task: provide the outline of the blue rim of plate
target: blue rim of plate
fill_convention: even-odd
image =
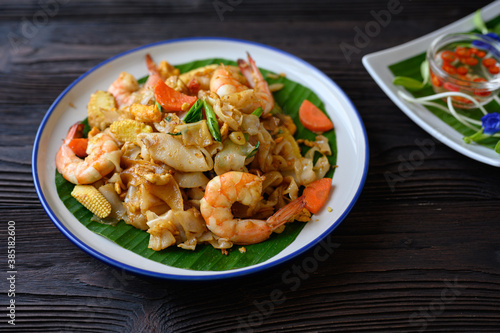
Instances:
[[[190,37],[161,41],[145,45],[123,52],[108,59],[91,68],[68,86],[57,98],[49,108],[40,125],[35,138],[32,156],[32,173],[36,192],[45,211],[57,228],[74,244],[85,252],[113,267],[137,274],[155,278],[189,281],[205,281],[244,276],[277,266],[307,251],[318,244],[344,220],[354,206],[362,191],[367,175],[369,159],[369,150],[366,130],[359,113],[350,99],[340,87],[320,70],[300,58],[282,50],[271,46],[255,42],[232,38],[218,37]],[[86,244],[68,230],[56,216],[50,207],[43,194],[38,177],[37,160],[40,141],[44,128],[54,110],[64,96],[77,84],[84,78],[99,68],[111,62],[128,54],[144,49],[165,44],[178,43],[187,41],[226,41],[253,45],[280,53],[301,63],[326,79],[335,87],[350,105],[356,116],[362,129],[365,146],[365,158],[362,175],[354,197],[341,215],[328,229],[306,245],[284,257],[269,263],[254,267],[250,266],[239,271],[221,271],[221,274],[201,275],[196,276],[155,272],[128,265],[104,255]]]

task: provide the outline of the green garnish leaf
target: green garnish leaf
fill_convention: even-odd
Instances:
[[[423,61],[420,67],[421,73],[423,80],[422,84],[425,86],[429,81],[430,77],[430,73],[429,64],[427,60]]]
[[[177,132],[175,133],[166,133],[173,136],[178,136],[182,134],[181,132]]]
[[[481,14],[481,10],[480,9],[475,12],[473,19],[474,24],[479,31],[483,34],[487,34],[488,33],[488,29],[482,18]]]
[[[199,99],[193,104],[193,105],[183,119],[184,123],[192,123],[200,121],[203,119],[203,115],[202,111],[203,105],[203,101]]]
[[[247,158],[250,158],[256,155],[257,152],[260,145],[260,141],[258,141],[255,147],[247,156]]]
[[[149,77],[149,75],[147,75],[137,80],[138,84],[142,84],[146,83],[146,82]]]
[[[494,151],[498,154],[500,154],[500,140],[499,140],[496,145],[494,149]]]
[[[83,138],[87,138],[88,136],[89,131],[90,133],[91,128],[88,122],[88,118],[87,118],[82,121],[82,122],[84,125],[83,134],[82,132]]]
[[[203,103],[203,105],[205,110],[205,114],[207,119],[207,123],[209,130],[216,141],[221,142],[221,135],[219,127],[215,113],[211,105],[204,98]]]
[[[400,85],[409,90],[413,90],[413,91],[422,89],[425,85],[424,83],[412,78],[408,77],[400,76],[396,76],[393,81],[393,84],[398,85]]]
[[[155,104],[158,109],[160,112],[161,114],[162,110],[162,106],[158,103],[159,102],[155,100]]]
[[[463,139],[465,143],[469,144],[473,142],[479,142],[488,138],[492,135],[484,134],[483,129],[482,127],[479,131],[469,136],[464,137]]]
[[[262,107],[258,107],[257,109],[252,112],[252,115],[257,115],[255,116],[260,117],[262,115],[263,111]]]
[[[500,34],[500,23],[496,25],[495,26],[492,30],[492,32],[497,33],[495,34]]]

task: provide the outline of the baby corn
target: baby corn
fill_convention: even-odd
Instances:
[[[100,218],[104,218],[108,216],[111,212],[111,205],[101,193],[94,186],[90,185],[76,185],[73,190],[71,194],[73,197],[85,207]]]

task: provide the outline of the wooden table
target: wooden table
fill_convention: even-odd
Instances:
[[[229,1],[77,1],[61,0],[23,1],[4,0],[0,12],[1,47],[0,52],[0,174],[1,250],[4,273],[0,279],[1,331],[15,331],[8,321],[10,299],[15,299],[15,328],[20,332],[221,332],[238,330],[244,332],[389,332],[500,332],[500,175],[498,169],[467,158],[430,137],[395,106],[368,75],[361,63],[362,55],[409,41],[444,26],[473,12],[490,1],[420,1],[400,0],[398,13],[391,16],[387,25],[347,61],[339,46],[342,42],[353,43],[356,27],[363,28],[375,15],[397,1]],[[68,85],[91,67],[116,54],[141,45],[163,40],[192,36],[219,36],[240,38],[270,45],[301,57],[331,77],[351,98],[366,126],[370,148],[370,167],[363,192],[351,213],[328,238],[337,247],[329,257],[312,269],[301,269],[313,250],[273,269],[241,278],[208,282],[187,282],[152,280],[112,268],[81,251],[59,232],[42,209],[33,186],[30,159],[36,131],[49,106]],[[401,182],[390,185],[386,178],[387,172],[398,173],[403,164],[419,147],[415,140],[431,140],[433,152],[421,163],[415,163]],[[8,296],[9,283],[6,265],[8,221],[15,221],[16,263],[15,298]]]

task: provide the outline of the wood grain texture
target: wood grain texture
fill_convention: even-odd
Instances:
[[[16,283],[16,329],[20,332],[227,332],[232,331],[253,332],[498,332],[500,328],[500,186],[500,174],[497,169],[466,158],[433,139],[403,114],[376,85],[360,63],[363,55],[403,43],[435,30],[469,14],[490,1],[401,1],[402,11],[348,63],[339,47],[341,42],[353,43],[356,27],[363,27],[373,18],[369,12],[387,8],[388,1],[233,1],[233,10],[224,12],[222,22],[214,7],[214,1],[53,1],[3,0],[0,12],[0,186],[0,253],[7,253],[7,221],[16,221],[16,256],[18,271]],[[366,126],[370,148],[370,167],[363,192],[349,216],[327,239],[335,245],[335,251],[318,262],[313,260],[316,249],[268,271],[230,280],[192,283],[149,279],[112,268],[81,251],[59,232],[42,209],[34,189],[31,173],[31,150],[37,129],[48,107],[70,83],[93,66],[114,55],[138,46],[162,40],[192,36],[219,36],[246,39],[280,48],[309,62],[334,80],[351,98]],[[428,142],[433,150],[400,181],[391,185],[387,180],[387,172],[397,174],[419,148],[416,140]],[[7,323],[8,286],[5,273],[0,278],[0,332],[15,331]],[[40,20],[31,31],[22,22]],[[44,22],[39,10],[51,13]]]

